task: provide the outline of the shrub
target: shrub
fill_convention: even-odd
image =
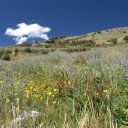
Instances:
[[[85,47],[92,47],[96,45],[96,42],[93,40],[86,40],[85,43]]]
[[[14,51],[15,55],[17,55],[19,51],[16,47]]]
[[[46,43],[45,48],[50,48],[52,46],[48,44],[47,45]]]
[[[4,49],[0,49],[0,57],[3,55],[4,51]]]
[[[49,49],[45,49],[45,48],[41,50],[41,54],[48,54],[50,50]]]
[[[19,44],[17,45],[21,47],[32,46],[32,44],[28,43],[24,43],[23,44]]]
[[[128,36],[126,36],[122,39],[127,43],[128,43]]]
[[[5,51],[4,49],[4,54],[12,54],[12,51],[8,49],[6,49]]]
[[[123,31],[123,33],[128,33],[125,31]]]
[[[6,53],[4,53],[1,57],[2,59],[7,61],[11,60],[10,54]]]
[[[24,49],[24,52],[27,53],[31,53],[31,49],[28,47]]]
[[[85,51],[89,50],[89,48],[81,47],[77,48],[67,48],[62,50],[68,52],[66,53],[78,52]]]
[[[12,54],[12,51],[8,49],[1,51],[2,55],[1,53],[1,57],[3,60],[7,60],[7,61],[11,60],[11,58],[10,54]]]
[[[83,56],[79,55],[74,61],[74,64],[78,65],[82,64],[86,64],[86,60]]]
[[[101,34],[101,31],[96,32],[99,34]]]
[[[117,38],[112,38],[106,41],[111,42],[114,44],[117,44]]]

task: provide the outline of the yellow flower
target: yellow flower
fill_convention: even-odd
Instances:
[[[17,93],[13,94],[16,96],[17,96]]]
[[[6,99],[6,103],[8,103],[10,101],[7,97]]]
[[[49,95],[47,96],[51,96],[52,94],[50,90],[47,94]]]
[[[18,98],[15,100],[19,101],[21,99]]]
[[[0,84],[4,83],[2,82],[4,81],[0,80]]]
[[[104,93],[108,93],[108,90],[103,90]]]
[[[53,104],[56,104],[56,101],[53,101]]]
[[[58,89],[54,89],[54,92],[58,92]]]
[[[16,112],[19,113],[19,107],[20,106],[16,107]]]

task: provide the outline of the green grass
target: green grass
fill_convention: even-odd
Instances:
[[[88,51],[78,52],[69,53],[60,51],[50,52],[47,54],[34,54],[20,53],[19,56],[22,55],[23,59],[14,60],[10,61],[0,61],[0,126],[3,128],[10,128],[10,124],[12,120],[22,113],[30,111],[35,110],[41,113],[40,117],[33,118],[29,118],[16,125],[16,127],[21,128],[21,127],[26,128],[120,128],[126,128],[128,125],[128,113],[126,112],[128,109],[128,56],[127,47],[112,47],[108,48],[97,48],[93,50]]]

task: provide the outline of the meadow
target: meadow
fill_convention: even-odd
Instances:
[[[18,128],[127,128],[128,126],[128,46],[123,46],[115,46],[103,48],[104,47],[96,48],[86,51],[68,53],[60,50],[52,51],[46,54],[40,54],[26,53],[22,54],[18,53],[22,59],[13,60],[9,61],[0,60],[0,128],[9,128],[13,127]],[[25,113],[29,113],[33,111],[39,112],[38,116],[31,116],[20,121],[14,123],[14,121],[20,115],[25,116]]]

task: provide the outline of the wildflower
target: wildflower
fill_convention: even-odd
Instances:
[[[47,94],[49,95],[47,96],[51,96],[52,94],[50,90]]]
[[[108,90],[103,90],[104,93],[108,93]]]
[[[18,112],[19,114],[19,107],[19,106],[15,108],[17,109],[15,109],[17,114]]]
[[[17,96],[17,93],[15,93],[14,96]]]
[[[6,103],[8,103],[10,101],[7,97],[6,99]]]
[[[58,89],[54,89],[54,93],[57,93],[58,91]]]
[[[4,83],[2,82],[4,81],[0,80],[0,84]]]
[[[21,99],[18,98],[15,100],[19,101]]]
[[[56,101],[53,101],[53,104],[56,104]]]

